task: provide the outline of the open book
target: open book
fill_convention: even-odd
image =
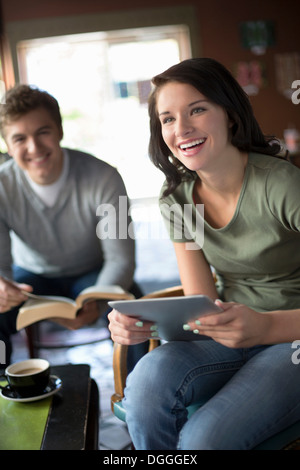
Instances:
[[[195,334],[191,331],[185,331],[182,324],[205,315],[219,313],[223,310],[215,304],[210,298],[204,295],[191,295],[191,296],[156,298],[150,298],[131,300],[115,300],[107,302],[109,305],[123,314],[139,319],[153,322],[157,324],[159,338],[169,341],[194,341],[210,338],[203,335]]]
[[[120,287],[115,285],[109,286],[94,286],[86,288],[79,294],[75,300],[60,296],[43,296],[33,294],[23,291],[29,298],[20,309],[17,317],[16,328],[19,330],[29,325],[42,320],[54,318],[64,318],[71,319],[75,318],[77,313],[85,302],[98,299],[109,300],[134,299],[134,296]]]

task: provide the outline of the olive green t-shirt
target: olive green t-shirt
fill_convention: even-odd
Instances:
[[[160,199],[160,208],[172,241],[177,242],[195,242],[202,250],[208,262],[215,270],[217,275],[219,295],[223,300],[241,302],[259,311],[300,308],[300,169],[283,160],[265,155],[251,153],[249,157],[242,187],[235,213],[228,225],[219,229],[212,228],[203,218],[203,205],[196,206],[193,201],[194,180],[181,183],[171,195]],[[189,243],[189,248],[196,248]]]

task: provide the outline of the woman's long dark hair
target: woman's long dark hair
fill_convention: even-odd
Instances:
[[[185,60],[153,78],[154,89],[149,99],[150,133],[149,154],[152,162],[165,174],[168,187],[163,195],[171,194],[184,179],[195,177],[195,172],[188,169],[175,158],[170,155],[170,151],[162,138],[161,125],[157,111],[157,95],[162,86],[169,82],[185,83],[191,85],[199,91],[207,98],[224,109],[233,123],[231,143],[241,151],[262,153],[274,156],[280,152],[281,146],[273,136],[264,136],[255,117],[247,95],[228,70],[221,63],[209,58],[197,58]]]

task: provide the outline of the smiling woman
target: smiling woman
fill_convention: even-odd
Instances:
[[[162,126],[162,136],[165,142],[172,153],[185,167],[192,171],[209,171],[210,167],[220,163],[220,157],[224,163],[226,163],[226,155],[234,152],[235,148],[231,143],[230,129],[231,125],[227,114],[222,107],[210,101],[201,93],[191,85],[175,82],[170,82],[161,87],[157,94],[157,110]]]
[[[160,208],[174,246],[184,295],[208,295],[221,308],[221,312],[192,319],[183,328],[189,328],[198,340],[204,334],[202,341],[167,342],[144,356],[128,377],[123,404],[126,410],[126,421],[135,449],[153,449],[222,450],[253,449],[258,443],[300,421],[299,394],[300,378],[291,359],[291,344],[300,337],[300,215],[298,202],[300,197],[300,170],[279,157],[280,146],[274,138],[264,136],[255,118],[247,96],[229,72],[213,59],[200,58],[187,60],[175,65],[153,79],[154,87],[149,104],[151,134],[150,155],[155,165],[162,170],[166,178],[160,197]],[[149,325],[143,325],[138,333],[132,320],[113,311],[109,314],[112,338],[120,344],[134,344],[150,336]],[[203,215],[204,239],[195,227],[199,202],[205,206]],[[202,405],[188,420],[187,406]],[[182,209],[188,205],[192,208],[191,217],[182,217]],[[212,272],[217,274],[216,284]],[[174,211],[170,220],[170,208]]]
[[[256,151],[272,155],[279,153],[281,149],[274,136],[264,136],[258,124],[247,96],[227,69],[221,64],[211,59],[190,59],[182,62],[168,69],[164,72],[154,77],[153,82],[155,88],[149,99],[150,128],[151,132],[149,148],[150,157],[155,166],[164,172],[167,178],[168,186],[165,190],[165,195],[173,191],[183,178],[194,178],[195,174],[174,157],[171,151],[163,138],[161,130],[161,124],[158,114],[158,103],[157,96],[165,85],[176,85],[185,84],[192,87],[194,92],[198,91],[207,104],[216,105],[222,108],[227,114],[231,131],[230,138],[233,145],[241,151]],[[226,88],[225,82],[230,89],[230,97]],[[186,68],[190,68],[188,74]]]

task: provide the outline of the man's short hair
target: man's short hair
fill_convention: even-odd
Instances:
[[[0,131],[2,136],[4,137],[5,131],[5,126],[11,122],[18,119],[29,112],[39,108],[43,108],[47,110],[59,128],[62,128],[62,120],[58,103],[56,99],[47,92],[31,85],[19,84],[7,91],[5,98],[4,103],[0,105]]]

